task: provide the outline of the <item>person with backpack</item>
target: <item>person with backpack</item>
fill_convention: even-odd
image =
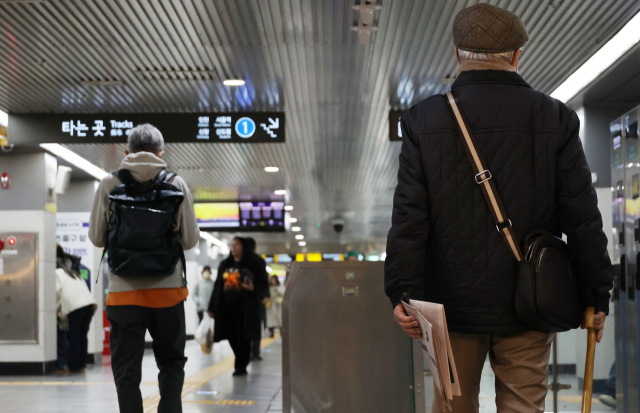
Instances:
[[[140,387],[142,363],[145,347],[145,336],[147,329],[153,339],[153,350],[159,370],[158,378],[161,398],[158,408],[159,413],[182,413],[181,393],[184,381],[184,366],[187,360],[184,354],[186,338],[184,302],[188,295],[186,281],[184,251],[195,247],[200,238],[190,190],[182,178],[167,171],[167,165],[162,159],[164,153],[164,142],[161,132],[149,123],[134,127],[128,137],[128,150],[119,170],[101,180],[96,194],[90,220],[89,238],[96,247],[104,247],[108,255],[109,292],[106,301],[106,312],[110,325],[111,361],[121,413],[143,413],[143,405]]]

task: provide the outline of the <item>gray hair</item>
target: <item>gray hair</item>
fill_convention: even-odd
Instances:
[[[508,63],[511,63],[516,52],[516,50],[511,51],[507,52],[497,53],[479,53],[462,50],[458,49],[459,56],[460,62],[469,61],[482,61],[486,62],[499,61],[504,61]]]
[[[132,129],[128,137],[128,148],[131,153],[144,152],[148,152],[158,155],[164,148],[164,140],[162,134],[157,128],[150,124],[141,124]]]

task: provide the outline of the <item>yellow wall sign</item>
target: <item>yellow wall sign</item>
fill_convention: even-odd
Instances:
[[[322,261],[322,254],[320,253],[308,253],[307,256],[307,261],[312,262],[318,262]]]

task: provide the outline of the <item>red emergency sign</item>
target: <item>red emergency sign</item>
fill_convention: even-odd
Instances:
[[[10,177],[8,173],[5,172],[0,175],[0,187],[2,187],[2,189],[9,189],[10,185]]]

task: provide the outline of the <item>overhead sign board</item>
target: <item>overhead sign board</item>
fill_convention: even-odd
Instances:
[[[165,142],[172,143],[262,143],[285,142],[285,117],[283,112],[254,112],[250,113],[148,114],[38,114],[10,115],[8,134],[12,143],[21,144],[62,143],[125,143],[132,128],[140,124],[149,123],[155,126],[162,132]]]
[[[390,141],[402,141],[402,137],[401,120],[402,111],[389,111],[389,123],[390,133],[389,135]]]

